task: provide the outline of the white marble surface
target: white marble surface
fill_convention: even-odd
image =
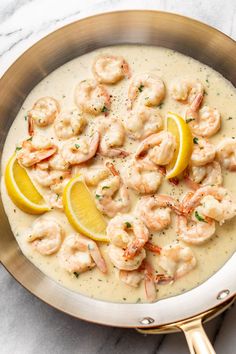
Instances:
[[[0,264],[0,354],[62,354],[67,353],[92,354],[99,353],[146,354],[183,354],[188,353],[183,334],[148,336],[140,335],[133,330],[110,328],[87,323],[70,317],[52,308],[38,300],[19,285]],[[186,1],[176,0],[138,0],[132,1],[106,0],[0,0],[0,75],[14,61],[16,57],[37,40],[53,30],[76,19],[99,12],[110,11],[116,9],[134,8],[155,9],[178,13],[200,20],[217,28],[236,39],[236,0],[190,0]],[[217,353],[232,354],[236,353],[236,339],[235,334],[236,306],[206,325],[207,332],[214,345]]]

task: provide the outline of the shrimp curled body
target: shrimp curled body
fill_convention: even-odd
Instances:
[[[59,114],[60,110],[60,106],[57,100],[51,97],[43,97],[38,100],[34,104],[32,109],[28,112],[28,117],[34,121],[36,125],[40,127],[44,127],[49,125],[52,124],[58,114]]]
[[[134,103],[138,101],[138,102],[143,104],[147,106],[158,106],[163,100],[165,96],[165,86],[161,78],[156,75],[152,73],[147,73],[143,74],[139,74],[134,77],[129,87],[128,96],[130,100],[130,108],[133,108]]]
[[[78,107],[82,110],[82,112],[88,113],[96,116],[103,112],[106,113],[110,110],[110,97],[105,87],[99,84],[94,80],[84,80],[77,85],[75,92],[75,102]]]
[[[60,260],[62,267],[66,269],[70,273],[78,272],[79,273],[84,272],[94,267],[96,265],[104,274],[107,271],[106,264],[103,258],[97,245],[94,241],[83,236],[79,234],[72,234],[67,236],[64,241],[62,245],[61,250],[59,254]]]
[[[85,136],[78,138],[72,138],[65,142],[61,150],[61,154],[65,161],[72,165],[80,164],[89,160],[96,154],[98,147],[100,136],[98,132],[95,132],[91,138],[89,138]]]
[[[40,254],[45,255],[50,255],[56,253],[59,249],[61,245],[62,239],[64,232],[59,224],[55,220],[51,219],[41,218],[37,218],[33,224],[31,232],[27,239]]]
[[[119,56],[107,55],[102,55],[95,59],[93,66],[93,73],[96,79],[99,83],[106,84],[114,84],[121,80],[126,76],[128,77],[130,76],[130,72],[128,64],[123,57]]]
[[[220,128],[221,124],[221,116],[217,109],[214,109],[210,107],[206,106],[200,109],[200,106],[203,98],[203,94],[198,94],[195,98],[186,112],[185,118],[188,123],[191,130],[194,135],[204,137],[210,137],[217,133]]]

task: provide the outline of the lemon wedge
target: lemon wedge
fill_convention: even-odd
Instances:
[[[94,240],[98,241],[109,242],[109,240],[106,235],[106,223],[102,215],[96,207],[90,192],[84,181],[83,176],[79,175],[71,179],[64,189],[63,196],[63,200],[64,210],[67,217],[72,226],[78,231]]]
[[[25,169],[21,167],[16,158],[15,153],[9,160],[6,167],[5,174],[5,182],[8,193],[15,205],[25,212],[31,214],[41,214],[49,210],[50,210],[44,199],[41,194],[37,191]]]
[[[169,179],[177,176],[184,171],[188,164],[192,153],[193,145],[193,139],[190,128],[183,118],[176,114],[171,112],[168,112],[166,120],[166,126],[167,130],[175,136],[177,144],[177,147],[172,160],[167,167],[167,171],[166,178]]]

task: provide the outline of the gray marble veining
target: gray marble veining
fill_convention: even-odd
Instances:
[[[106,327],[81,321],[59,312],[38,300],[24,289],[0,265],[0,354],[60,354],[69,353],[90,354],[127,353],[140,354],[183,354],[188,353],[186,342],[182,333],[168,335],[144,336],[134,330]],[[0,0],[0,75],[14,61],[16,57],[37,40],[53,30],[69,22],[91,14],[118,9],[138,8],[163,10],[178,13],[198,19],[215,27],[236,39],[236,0],[223,1],[219,0],[204,1],[198,0],[181,1],[177,0],[138,0],[134,1],[120,0],[62,0]],[[236,308],[235,306],[206,325],[207,332],[216,349],[217,353],[232,354],[236,353],[236,338],[235,334]]]

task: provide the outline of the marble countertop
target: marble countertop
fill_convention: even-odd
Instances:
[[[0,354],[52,354],[77,353],[81,354],[110,353],[157,354],[182,354],[189,353],[183,334],[144,336],[139,334],[134,330],[123,329],[108,327],[87,323],[71,317],[56,310],[41,302],[19,285],[8,273],[0,264]],[[69,0],[0,0],[0,76],[15,59],[21,53],[36,41],[55,29],[70,22],[88,15],[118,9],[155,9],[178,13],[200,20],[213,26],[236,39],[236,0],[213,0],[209,1],[199,0],[180,1],[176,0],[124,0]],[[236,350],[235,324],[236,320],[236,306],[227,311],[206,325],[206,330],[215,348],[217,353],[234,354]]]

